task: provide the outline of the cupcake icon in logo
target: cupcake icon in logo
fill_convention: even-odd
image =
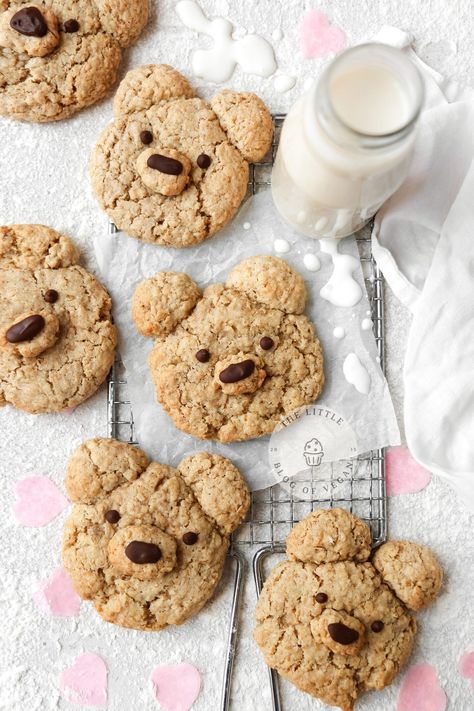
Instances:
[[[304,449],[304,456],[307,466],[319,466],[324,455],[323,447],[320,441],[316,438],[313,438],[306,442]]]

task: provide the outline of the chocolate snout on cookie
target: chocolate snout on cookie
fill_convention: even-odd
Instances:
[[[29,3],[22,6],[17,5],[1,15],[0,20],[0,46],[34,57],[44,57],[52,53],[60,43],[60,36],[58,19],[53,11],[45,6],[33,3]]]
[[[266,373],[261,358],[255,355],[239,353],[235,356],[228,357],[224,360],[218,361],[215,367],[215,381],[222,389],[225,394],[236,395],[247,393],[254,393],[260,388],[266,377]]]
[[[313,635],[333,652],[338,654],[347,655],[357,654],[365,642],[366,638],[365,629],[364,625],[357,619],[351,615],[340,611],[330,610],[324,610],[320,616],[312,622],[311,627]]]
[[[137,169],[140,176],[147,187],[154,192],[166,196],[171,197],[179,195],[187,187],[192,166],[191,161],[186,156],[175,150],[171,149],[160,148],[155,146],[145,149],[139,156],[137,160]]]
[[[109,542],[108,547],[109,561],[120,574],[133,576],[141,580],[147,580],[156,579],[159,575],[171,572],[176,567],[176,541],[170,536],[157,527],[150,525],[140,525],[136,526],[125,526],[118,529]]]
[[[36,357],[54,345],[57,341],[59,335],[60,327],[59,321],[55,314],[45,310],[40,312],[27,312],[19,315],[9,324],[3,330],[0,337],[0,346],[4,348],[13,350],[25,358],[31,358]]]

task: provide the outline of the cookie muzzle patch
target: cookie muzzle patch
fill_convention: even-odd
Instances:
[[[365,643],[366,639],[366,631],[364,626],[360,620],[349,614],[344,612],[331,609],[325,609],[311,624],[311,630],[316,639],[327,647],[336,654],[349,655],[357,654]]]
[[[0,1],[0,46],[8,49],[17,54],[25,54],[31,57],[44,57],[52,53],[58,46],[60,42],[60,35],[58,19],[54,11],[50,8],[38,3],[25,4],[21,7],[11,7],[7,10],[3,7],[6,3]],[[10,2],[10,6],[14,4]],[[4,11],[1,11],[2,6]]]
[[[217,362],[214,371],[214,381],[227,395],[238,395],[246,393],[254,393],[260,388],[266,377],[266,373],[262,359],[254,354],[246,354],[241,352]]]
[[[169,197],[177,196],[187,187],[192,166],[191,161],[184,155],[176,150],[155,146],[142,151],[137,160],[137,170],[144,184],[153,192]],[[144,135],[143,131],[139,138],[142,144]]]
[[[108,543],[108,552],[109,562],[118,573],[134,577],[140,580],[152,580],[170,572],[176,567],[177,559],[177,540],[154,525],[123,525],[117,527]],[[122,525],[124,522],[123,511],[120,520]],[[113,531],[109,528],[109,532]]]

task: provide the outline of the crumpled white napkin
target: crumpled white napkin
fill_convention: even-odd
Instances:
[[[427,102],[420,120],[414,159],[407,180],[377,214],[372,237],[374,257],[395,294],[415,314],[408,339],[404,368],[405,394],[405,426],[408,445],[414,457],[428,469],[449,479],[468,507],[474,509],[474,92],[448,81],[421,61],[409,46],[410,36],[393,28],[385,28],[377,40],[406,48],[425,78]]]

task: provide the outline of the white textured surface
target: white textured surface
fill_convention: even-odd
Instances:
[[[101,652],[109,663],[109,709],[116,711],[147,711],[156,708],[147,679],[155,664],[183,660],[194,662],[203,672],[203,690],[194,708],[198,711],[217,711],[226,634],[226,614],[230,599],[230,577],[223,581],[216,599],[196,619],[179,629],[151,635],[119,630],[103,623],[85,603],[78,621],[45,618],[34,607],[30,597],[38,579],[44,579],[59,562],[63,516],[42,530],[17,527],[10,513],[15,480],[32,473],[47,474],[61,486],[67,455],[85,438],[106,434],[105,389],[71,416],[32,417],[9,410],[1,415],[2,445],[0,532],[2,543],[0,601],[2,619],[1,646],[0,709],[8,711],[44,711],[73,708],[58,698],[57,675],[83,649]],[[98,132],[111,116],[110,100],[71,120],[56,126],[27,126],[0,120],[0,223],[41,221],[74,236],[86,255],[90,255],[91,234],[106,231],[107,220],[96,207],[88,186],[87,159]],[[449,577],[443,596],[434,607],[421,616],[421,630],[413,661],[427,660],[437,668],[449,699],[449,711],[471,711],[474,707],[474,692],[456,670],[461,652],[474,647],[473,613],[470,602],[474,585],[472,521],[446,485],[436,479],[423,493],[390,499],[390,535],[409,537],[432,546],[440,556]],[[317,5],[346,30],[350,43],[370,36],[383,24],[392,24],[415,33],[419,54],[446,73],[466,82],[472,77],[474,62],[472,51],[473,18],[471,0],[359,0],[323,0]],[[275,111],[289,107],[309,74],[317,72],[324,60],[303,60],[297,48],[297,33],[303,12],[312,5],[302,0],[233,0],[202,0],[207,14],[227,14],[236,26],[256,29],[268,38],[281,27],[284,38],[275,43],[280,71],[300,75],[296,88],[283,95],[275,94],[272,78],[266,80],[234,74],[233,87],[257,90]],[[182,27],[173,11],[173,1],[159,2],[159,19],[154,18],[143,40],[127,54],[128,67],[145,62],[164,61],[188,72],[190,50],[206,42]],[[234,708],[244,711],[271,709],[266,672],[249,634],[255,593],[249,576],[234,686]],[[402,394],[401,365],[410,316],[388,296],[387,318],[387,370],[397,411],[401,411]],[[382,694],[369,695],[358,707],[361,711],[393,711],[400,679]],[[292,690],[285,695],[287,711],[324,708],[317,702]],[[196,83],[209,96],[213,90]]]

